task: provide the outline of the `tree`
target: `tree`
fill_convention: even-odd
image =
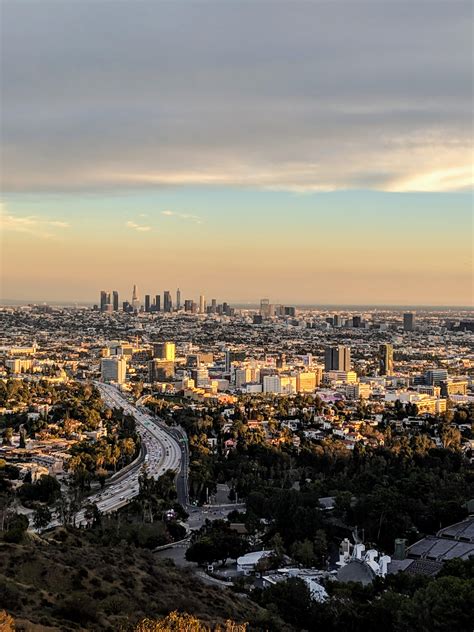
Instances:
[[[297,541],[292,545],[291,552],[294,559],[301,564],[306,567],[312,566],[315,561],[315,556],[313,543],[310,540],[306,539],[303,541]]]
[[[185,613],[179,613],[175,611],[167,615],[163,620],[159,621],[149,619],[145,619],[140,622],[133,632],[246,632],[247,628],[247,624],[238,624],[228,619],[222,628],[220,625],[210,628],[192,615]]]
[[[14,619],[4,610],[0,610],[0,632],[14,632],[15,630]]]
[[[465,581],[457,577],[443,577],[429,583],[425,588],[417,590],[412,600],[406,601],[402,610],[399,630],[418,632],[430,632],[454,630],[461,632],[472,632],[474,605],[474,580]]]
[[[11,427],[7,427],[3,432],[3,445],[6,445],[11,446],[12,444],[13,430]]]
[[[318,529],[316,532],[313,543],[313,546],[315,561],[316,564],[321,567],[326,566],[326,562],[328,551],[328,546],[326,532],[322,529]]]
[[[47,527],[50,523],[52,519],[52,514],[48,507],[44,505],[39,505],[36,509],[33,515],[33,524],[37,530],[41,530]]]
[[[8,526],[7,530],[4,535],[4,540],[8,542],[18,543],[22,540],[24,532],[26,531],[29,525],[29,521],[26,515],[22,514],[15,514],[10,515],[12,516],[8,519]]]

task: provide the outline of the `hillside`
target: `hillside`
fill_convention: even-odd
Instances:
[[[92,546],[82,532],[60,529],[46,540],[32,540],[23,544],[0,544],[0,606],[15,618],[18,630],[30,628],[19,623],[24,620],[42,627],[37,629],[64,631],[81,630],[111,632],[131,630],[143,617],[159,618],[175,610],[189,612],[208,624],[223,624],[227,618],[237,622],[248,622],[251,631],[269,629],[278,630],[288,629],[278,622],[269,623],[274,619],[268,612],[250,601],[239,598],[229,590],[207,586],[200,582],[190,570],[177,569],[170,563],[155,558],[152,552],[124,545],[117,547]]]

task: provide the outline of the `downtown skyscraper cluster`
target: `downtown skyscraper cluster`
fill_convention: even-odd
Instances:
[[[122,302],[121,311],[128,313],[133,313],[141,311],[148,313],[162,313],[183,312],[194,314],[215,314],[232,316],[233,310],[226,301],[219,305],[214,297],[208,305],[204,295],[199,295],[199,302],[192,299],[186,299],[182,302],[180,289],[176,289],[176,299],[174,304],[170,290],[165,290],[162,295],[158,293],[154,295],[149,294],[145,294],[143,303],[140,298],[137,285],[133,285],[133,289],[131,302],[127,300]],[[100,293],[100,303],[94,307],[102,312],[120,312],[118,291],[114,290],[112,293],[102,290]]]

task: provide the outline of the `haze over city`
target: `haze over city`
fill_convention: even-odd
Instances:
[[[2,299],[95,302],[98,287],[117,287],[124,296],[136,282],[143,294],[181,287],[189,296],[215,296],[234,302],[258,302],[263,295],[295,304],[391,304],[472,305],[472,110],[470,2],[426,2],[286,3],[146,3],[107,2],[45,3],[2,2],[2,198]]]

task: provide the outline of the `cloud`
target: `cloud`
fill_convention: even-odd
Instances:
[[[44,3],[6,3],[2,17],[4,67],[2,77],[3,190],[7,192],[147,189],[153,187],[242,187],[296,191],[326,191],[348,189],[450,191],[464,189],[471,179],[448,174],[468,171],[472,160],[471,2],[387,2],[243,3],[98,3],[93,18],[84,3]]]
[[[140,225],[136,223],[133,221],[126,221],[126,226],[131,229],[141,232],[147,232],[151,230],[151,227],[149,226],[144,225]]]
[[[53,220],[46,218],[32,215],[28,216],[21,216],[7,212],[4,204],[0,204],[0,230],[3,232],[10,232],[8,231],[23,233],[46,239],[58,237],[58,233],[50,230],[56,228],[64,229],[70,227],[67,222],[57,220]]]
[[[202,224],[202,221],[200,217],[192,214],[175,212],[170,210],[165,210],[161,212],[161,214],[168,217],[176,217],[183,220],[187,220],[194,223],[201,224]]]

